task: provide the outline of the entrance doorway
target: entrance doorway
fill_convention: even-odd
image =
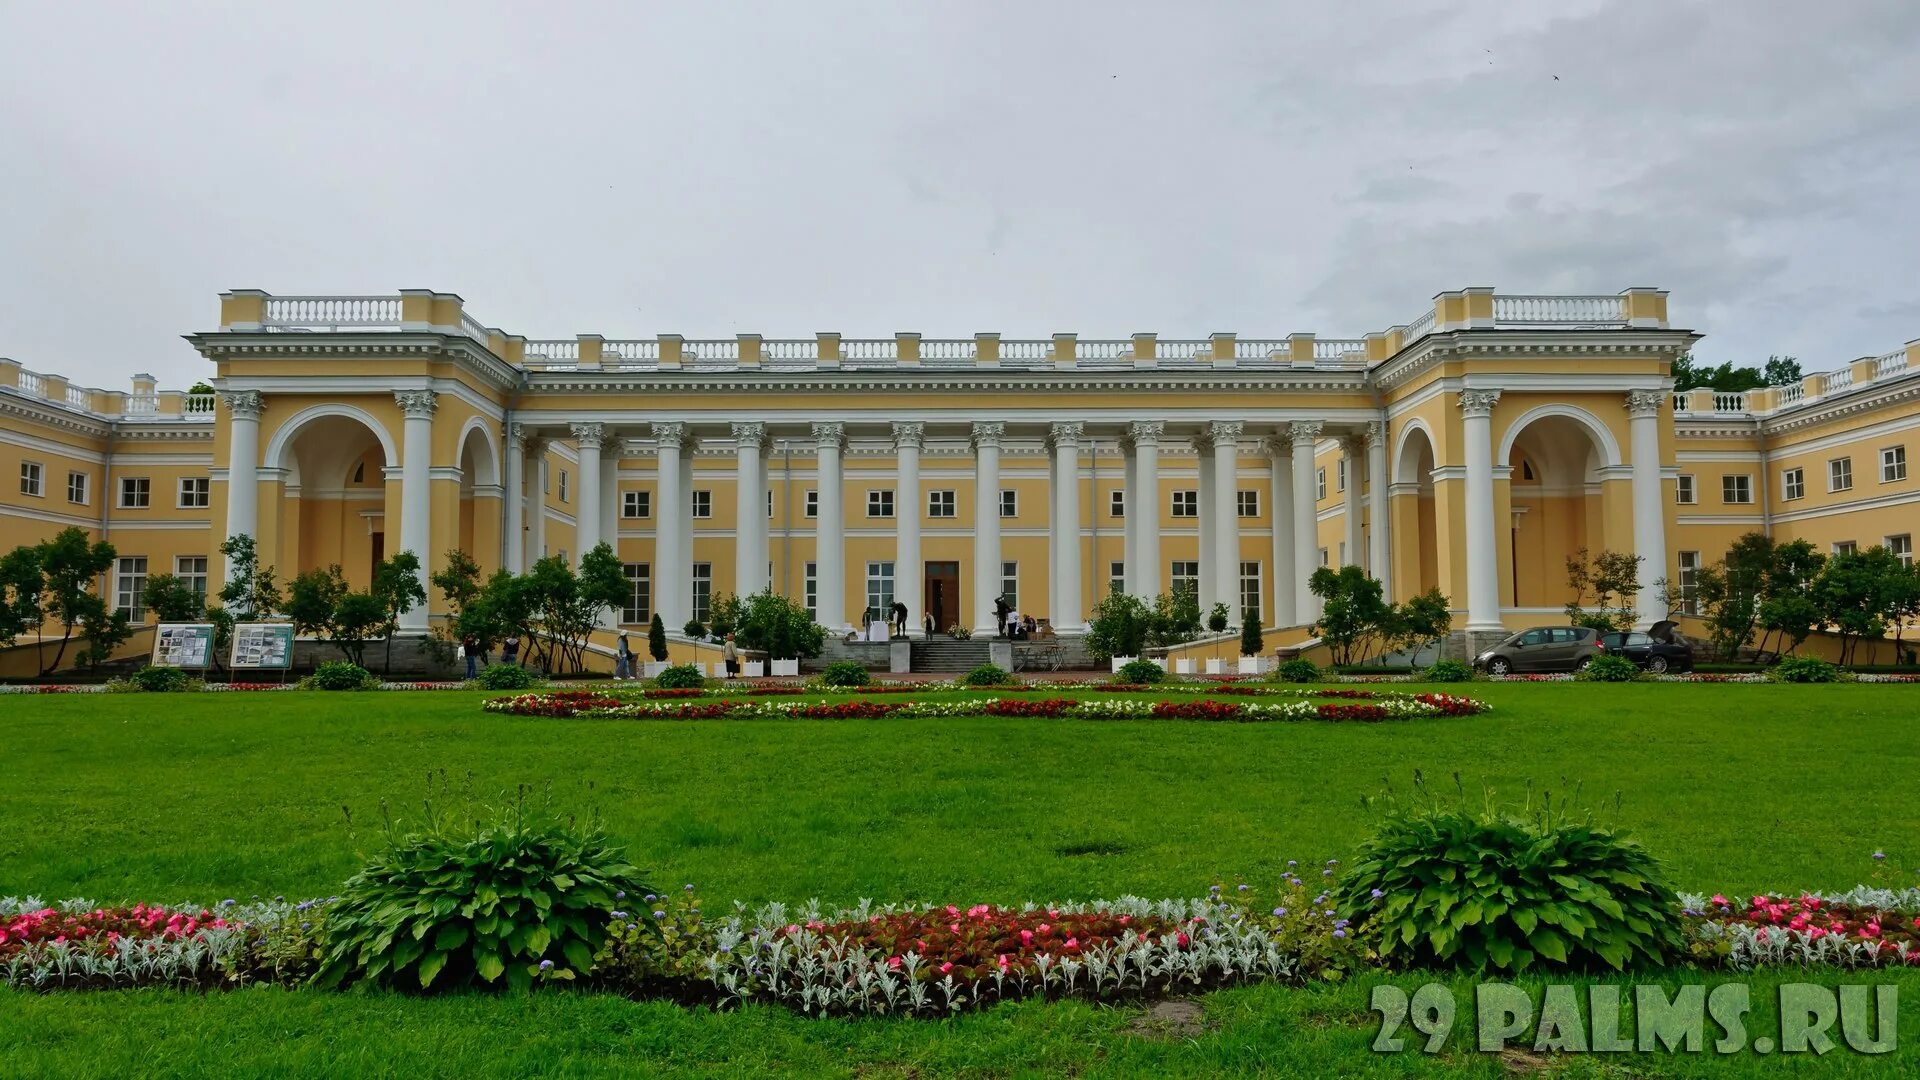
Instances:
[[[385,555],[384,532],[373,532],[370,537],[370,558],[369,581],[372,581],[377,574],[379,565],[384,559]]]
[[[954,561],[925,562],[924,569],[925,578],[923,596],[926,613],[931,616],[934,632],[938,633],[959,622],[960,597],[959,584],[959,563]]]

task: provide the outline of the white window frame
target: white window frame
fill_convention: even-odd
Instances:
[[[893,489],[869,489],[867,493],[867,517],[871,519],[891,519],[895,517],[896,509]]]
[[[147,477],[121,477],[119,483],[117,509],[146,509],[151,507],[151,479]],[[130,497],[137,494],[137,499]]]
[[[176,556],[174,560],[174,575],[193,592],[200,603],[204,604],[207,596],[208,574],[210,559],[206,556]]]
[[[642,519],[651,518],[651,492],[643,490],[628,490],[621,493],[622,502],[621,515],[622,519]]]
[[[1183,582],[1191,586],[1197,594],[1199,583],[1199,562],[1194,560],[1174,560],[1169,564],[1168,587],[1170,594],[1177,594]]]
[[[1241,489],[1236,491],[1236,505],[1237,517],[1244,519],[1258,518],[1260,514],[1260,492],[1256,489]]]
[[[1894,554],[1904,566],[1912,567],[1914,561],[1912,539],[1911,534],[1898,534],[1885,537],[1884,544],[1890,552]]]
[[[1882,448],[1880,452],[1881,470],[1881,483],[1890,483],[1902,481],[1907,478],[1907,466],[1906,449],[1904,444]]]
[[[1019,610],[1019,566],[1017,561],[1003,560],[1001,564],[1000,583],[1000,596],[1005,597],[1013,610]]]
[[[1348,485],[1348,458],[1342,457],[1337,459],[1336,482],[1336,492],[1344,492]]]
[[[41,462],[23,461],[21,465],[21,475],[20,486],[21,494],[37,498],[44,498],[44,467]]]
[[[1239,598],[1240,610],[1235,613],[1235,619],[1244,625],[1246,611],[1251,610],[1265,621],[1262,599],[1264,593],[1262,563],[1256,560],[1244,560],[1240,562],[1239,587]]]
[[[957,491],[953,489],[930,489],[927,493],[927,516],[931,519],[951,519],[957,517]]]
[[[1126,493],[1124,489],[1117,489],[1110,492],[1109,507],[1109,516],[1115,518],[1124,518],[1126,514]]]
[[[622,564],[623,573],[629,583],[628,595],[622,608],[620,621],[622,625],[650,625],[652,613],[652,588],[650,564],[645,562]]]
[[[1327,470],[1324,466],[1316,468],[1316,501],[1325,501],[1328,497]]]
[[[1697,615],[1697,572],[1701,565],[1700,551],[1678,551],[1677,556],[1678,578],[1681,611]]]
[[[1782,470],[1782,501],[1794,501],[1805,497],[1804,467],[1794,467]]]
[[[177,495],[176,508],[185,509],[204,509],[210,507],[211,480],[206,477],[179,477],[177,484]]]
[[[1853,540],[1835,541],[1832,545],[1831,554],[1836,556],[1841,555],[1853,555],[1858,553],[1858,542]]]
[[[1124,561],[1110,561],[1109,568],[1109,594],[1126,593],[1126,565]]]
[[[558,473],[558,501],[562,504],[568,504],[570,496],[570,474],[568,470],[562,468]]]
[[[819,507],[819,493],[817,489],[806,489],[803,498],[803,517],[807,519],[817,519]]]
[[[692,610],[690,618],[703,624],[710,622],[713,590],[712,564],[708,562],[693,562],[690,569],[690,578]]]
[[[1179,489],[1171,492],[1171,517],[1178,519],[1197,519],[1199,515],[1198,506],[1198,489]]]
[[[1853,486],[1853,480],[1850,455],[1828,460],[1828,492],[1835,493],[1850,491]]]
[[[1680,505],[1693,505],[1697,503],[1697,490],[1694,474],[1683,473],[1676,476],[1676,503]]]
[[[145,616],[144,593],[149,574],[147,556],[123,556],[116,559],[114,570],[115,574],[115,610],[125,614],[129,621],[137,623],[143,621]]]
[[[68,503],[82,506],[90,504],[90,474],[83,471],[69,471],[68,478]]]
[[[1018,517],[1018,491],[1014,489],[1002,489],[999,493],[999,517],[1003,519],[1012,519]]]
[[[691,494],[691,517],[695,519],[708,519],[712,517],[713,511],[712,489],[695,489]]]
[[[1722,474],[1723,488],[1723,503],[1730,505],[1749,505],[1753,503],[1751,474]],[[1729,497],[1739,493],[1740,498]]]
[[[890,560],[874,560],[866,563],[865,589],[866,607],[875,611],[881,621],[891,621],[891,606],[896,598],[895,587],[895,563]]]
[[[803,603],[810,616],[817,620],[818,608],[818,594],[817,561],[806,561],[803,566]]]

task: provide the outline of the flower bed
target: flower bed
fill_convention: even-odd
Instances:
[[[1125,698],[932,698],[916,701],[876,701],[857,698],[841,701],[640,701],[589,691],[547,691],[489,699],[482,708],[491,713],[536,717],[676,720],[729,718],[744,719],[802,718],[806,719],[953,718],[977,716],[1099,720],[1155,719],[1240,722],[1325,720],[1367,722],[1476,715],[1487,710],[1487,704],[1472,698],[1438,693],[1376,695],[1366,692],[1291,691],[1287,702],[1238,702]],[[1311,700],[1325,695],[1365,700]]]

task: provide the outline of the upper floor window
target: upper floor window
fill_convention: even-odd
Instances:
[[[1319,467],[1316,471],[1316,500],[1325,500],[1328,494],[1327,481],[1327,473],[1325,467]]]
[[[1679,474],[1676,478],[1676,503],[1684,505],[1694,505],[1697,501],[1697,494],[1694,474]]]
[[[210,504],[210,479],[205,477],[186,477],[179,480],[178,508],[207,508]]]
[[[1016,490],[1010,489],[1003,489],[1000,493],[999,516],[1003,518],[1016,518],[1018,514],[1018,494]]]
[[[803,516],[808,519],[817,519],[819,510],[819,493],[817,489],[810,489],[804,492],[803,511]]]
[[[1798,500],[1805,496],[1804,472],[1802,468],[1796,467],[1782,471],[1782,498],[1787,501]]]
[[[1172,517],[1177,518],[1198,518],[1198,490],[1189,489],[1172,491]]]
[[[129,509],[149,508],[151,495],[151,485],[149,477],[122,477],[120,483],[119,507]]]
[[[563,469],[558,472],[558,501],[564,504],[569,501],[570,487],[570,475],[568,471]]]
[[[69,473],[67,485],[67,496],[70,503],[85,505],[90,501],[90,476],[84,472],[73,471]]]
[[[868,518],[890,518],[894,516],[894,492],[890,489],[870,489],[868,493],[867,514]],[[891,578],[889,568],[889,583]]]
[[[692,517],[701,519],[711,518],[713,502],[711,490],[701,489],[692,491]]]
[[[1336,490],[1342,492],[1346,491],[1348,484],[1348,459],[1342,456],[1337,462]]]
[[[35,462],[22,462],[21,468],[20,489],[22,494],[36,497],[40,497],[44,494],[43,469],[42,464]]]
[[[1881,479],[1883,483],[1904,480],[1907,475],[1906,451],[1904,445],[1882,448],[1881,453]]]
[[[957,501],[955,489],[942,489],[928,491],[928,517],[933,518],[953,518],[957,516]]]
[[[1255,490],[1241,490],[1236,492],[1237,516],[1241,518],[1257,518],[1259,514],[1259,492]]]
[[[1112,490],[1110,494],[1110,516],[1123,519],[1126,515],[1126,495],[1124,490]]]
[[[651,516],[651,492],[645,491],[627,491],[622,493],[622,518],[647,518]]]
[[[1723,474],[1723,502],[1729,504],[1750,504],[1752,500],[1751,476],[1743,474]]]
[[[1853,485],[1850,457],[1832,459],[1828,462],[1829,472],[1829,492],[1840,492],[1850,490]]]

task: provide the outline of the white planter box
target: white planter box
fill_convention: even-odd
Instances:
[[[1222,675],[1227,674],[1226,660],[1214,658],[1209,658],[1206,662],[1205,672],[1209,675]]]
[[[655,678],[670,666],[667,662],[648,661],[642,664],[642,677]]]
[[[1263,673],[1265,668],[1264,663],[1265,658],[1258,656],[1243,656],[1238,658],[1238,673],[1244,675],[1258,675]]]
[[[1174,666],[1174,673],[1184,675],[1193,674],[1195,671],[1195,661],[1188,658],[1175,659]]]
[[[1160,658],[1153,658],[1149,661],[1159,666],[1164,671],[1168,669],[1168,663],[1165,657]]]
[[[1133,662],[1138,657],[1126,657],[1116,656],[1111,658],[1112,672],[1117,673],[1128,663]]]
[[[798,659],[770,660],[770,673],[774,676],[797,676],[799,672],[799,664]]]
[[[751,678],[763,677],[765,673],[765,663],[761,661],[744,661],[742,664],[743,676]]]

